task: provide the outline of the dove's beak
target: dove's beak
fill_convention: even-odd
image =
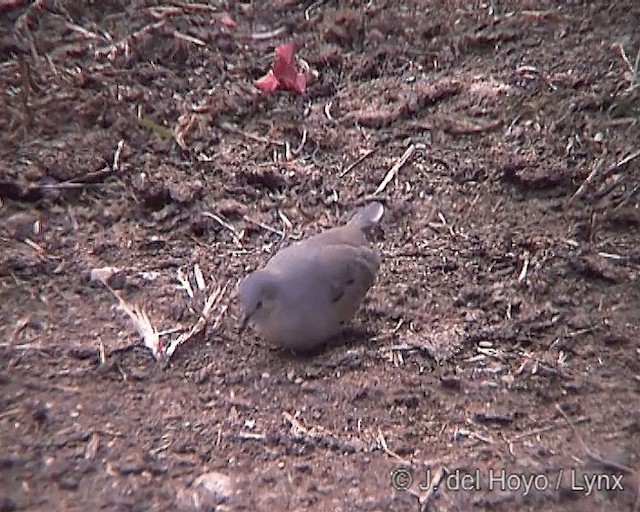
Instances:
[[[240,327],[240,331],[238,332],[242,333],[246,328],[250,320],[251,316],[252,315],[248,314],[243,313],[241,320]]]

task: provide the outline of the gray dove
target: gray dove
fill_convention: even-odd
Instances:
[[[380,261],[379,253],[369,245],[364,233],[381,219],[384,209],[380,202],[372,202],[358,211],[345,225],[327,230],[286,247],[275,254],[264,267],[249,274],[238,285],[238,295],[243,309],[242,330],[250,323],[264,340],[272,344],[298,351],[306,351],[316,348],[337,335],[352,318],[370,287],[374,284]]]

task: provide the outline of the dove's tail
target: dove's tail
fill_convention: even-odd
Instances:
[[[384,212],[384,208],[382,204],[376,201],[369,204],[357,211],[351,219],[350,219],[348,224],[354,225],[363,230],[367,229],[379,222]]]

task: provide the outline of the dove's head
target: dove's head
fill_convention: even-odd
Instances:
[[[250,321],[255,324],[265,324],[273,314],[278,310],[279,305],[278,296],[279,288],[277,279],[272,273],[266,270],[257,270],[248,275],[239,283],[238,290],[238,297],[242,305],[243,313],[241,324],[243,330]]]

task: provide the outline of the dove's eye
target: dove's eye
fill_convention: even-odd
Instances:
[[[256,307],[255,309],[257,310],[261,308],[262,308],[263,304],[262,300],[261,300],[257,302]]]

